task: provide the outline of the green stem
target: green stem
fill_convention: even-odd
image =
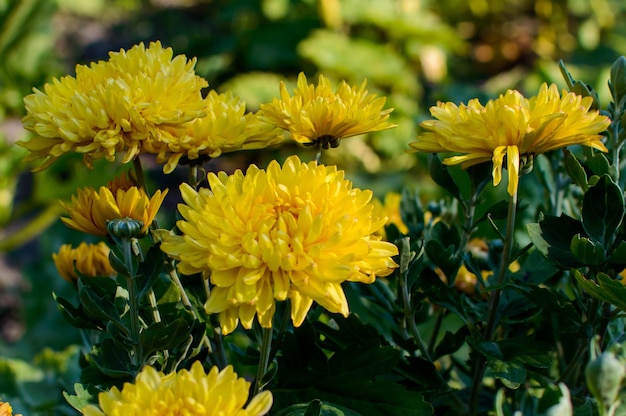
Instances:
[[[505,282],[511,260],[514,237],[517,200],[517,189],[514,194],[510,196],[508,207],[505,237],[503,244],[503,252],[495,284],[499,287],[491,293],[487,323],[484,332],[484,340],[491,340],[498,321],[499,309],[499,305],[502,293],[502,286]],[[469,406],[471,416],[477,413],[480,392],[482,387],[482,379],[487,362],[483,359],[479,359],[475,364]]]
[[[140,329],[139,306],[138,292],[134,273],[132,257],[132,239],[121,239],[122,245],[122,250],[124,263],[129,273],[126,277],[126,288],[128,292],[129,302],[130,335],[131,345],[131,363],[138,369],[141,365],[143,352],[140,340]]]
[[[254,389],[252,397],[262,391],[264,386],[264,378],[267,372],[269,365],[273,331],[271,327],[269,328],[262,328],[262,338],[260,348],[260,358],[255,381]]]

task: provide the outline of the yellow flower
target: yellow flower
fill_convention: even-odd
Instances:
[[[387,218],[385,225],[395,224],[401,234],[408,234],[409,230],[407,226],[403,221],[401,215],[400,205],[402,198],[402,194],[395,192],[387,192],[382,203],[379,199],[374,199],[373,202],[377,213],[381,216],[386,216]],[[377,231],[377,234],[385,236],[384,227]]]
[[[125,189],[116,182],[112,186],[116,188],[115,193],[108,187],[102,186],[98,191],[89,187],[78,189],[77,194],[72,196],[71,203],[60,202],[69,215],[69,218],[62,216],[61,220],[69,227],[79,231],[98,236],[104,236],[108,235],[107,220],[130,218],[135,220],[142,221],[141,235],[145,234],[155,217],[168,191],[156,191],[152,198],[148,197],[144,190],[135,186]]]
[[[200,361],[195,361],[190,370],[184,370],[164,375],[148,365],[138,374],[134,384],[125,383],[120,391],[116,386],[107,392],[103,392],[98,395],[99,407],[91,405],[84,408],[81,413],[87,416],[153,416],[176,415],[213,416],[261,416],[268,413],[273,401],[271,392],[265,391],[255,396],[245,408],[249,393],[249,382],[237,376],[232,367],[228,366],[220,372],[215,365],[207,375]]]
[[[109,261],[109,255],[110,249],[105,243],[89,244],[82,242],[78,247],[74,248],[69,244],[62,245],[58,253],[52,253],[54,263],[61,277],[69,282],[74,282],[79,278],[78,272],[82,275],[90,277],[101,276],[111,276],[116,275]]]
[[[31,151],[24,161],[43,161],[35,170],[43,170],[64,154],[71,152],[83,153],[86,165],[91,166],[93,160],[104,158],[114,162],[117,153],[125,153],[123,163],[129,162],[141,151],[143,141],[173,137],[184,124],[204,114],[201,89],[209,84],[194,73],[195,59],[188,61],[184,55],[173,56],[172,48],[163,48],[159,42],[154,42],[146,49],[142,43],[127,51],[111,52],[108,61],[76,66],[76,77],[66,76],[45,85],[44,91],[36,90],[24,98],[27,115],[22,119],[24,127],[36,134],[31,139],[17,143]]]
[[[320,74],[318,85],[308,84],[305,74],[300,72],[294,94],[290,96],[284,83],[280,84],[280,99],[275,98],[271,103],[261,105],[262,114],[265,121],[289,132],[294,140],[305,145],[316,145],[326,149],[330,147],[338,147],[340,139],[357,135],[388,129],[396,126],[387,121],[390,113],[393,109],[382,110],[387,98],[369,94],[366,88],[366,80],[361,84],[360,88],[350,86],[345,81],[340,84],[335,93],[332,89],[330,83],[324,76]]]
[[[172,173],[182,156],[190,161],[206,157],[216,158],[224,153],[240,150],[259,149],[281,142],[283,138],[280,130],[262,121],[258,114],[246,113],[245,102],[229,93],[221,94],[211,90],[205,100],[204,110],[206,115],[193,121],[189,124],[184,133],[167,137],[162,137],[157,141],[151,141],[146,144],[146,150],[157,155],[157,163],[166,162],[163,169],[165,173]]]
[[[508,191],[511,196],[517,191],[520,171],[526,158],[571,145],[586,145],[601,151],[608,151],[603,143],[601,133],[610,125],[610,120],[596,111],[589,111],[594,99],[563,91],[560,95],[556,85],[542,84],[538,96],[527,99],[517,91],[509,90],[497,99],[489,101],[484,107],[477,99],[470,100],[467,105],[458,106],[452,103],[440,103],[431,109],[431,115],[437,119],[422,122],[421,127],[426,131],[409,145],[416,151],[435,153],[440,152],[453,152],[461,154],[444,159],[444,163],[449,165],[460,164],[464,168],[491,160],[493,164],[493,182],[496,186],[501,182],[503,164],[506,156],[506,167],[508,171]]]
[[[0,401],[0,416],[22,416],[21,414],[17,414],[13,415],[12,407],[9,403]]]
[[[205,308],[208,313],[220,313],[220,325],[225,333],[233,332],[240,319],[244,328],[250,328],[255,315],[262,327],[271,328],[276,301],[291,300],[291,317],[295,326],[301,325],[314,300],[329,311],[348,315],[349,309],[341,284],[345,281],[372,283],[376,277],[390,274],[396,265],[391,257],[398,254],[396,246],[372,235],[384,224],[386,218],[373,216],[372,191],[355,189],[336,167],[302,162],[294,155],[281,166],[274,160],[265,171],[250,165],[245,175],[239,170],[230,176],[223,172],[207,175],[211,190],[202,188],[197,192],[185,184],[180,187],[185,204],[178,205],[183,219],[177,224],[183,236],[166,236],[160,248],[179,261],[178,268],[182,274],[209,273],[213,287]]]

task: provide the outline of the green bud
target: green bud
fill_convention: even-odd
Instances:
[[[128,217],[121,219],[114,219],[107,222],[107,229],[110,235],[123,239],[129,239],[135,237],[140,237],[143,226],[143,221],[133,219]]]
[[[610,70],[610,74],[609,87],[614,100],[616,104],[621,105],[621,101],[623,100],[626,95],[626,57],[621,56],[613,63]]]
[[[611,406],[617,399],[625,373],[624,365],[616,358],[614,353],[609,351],[605,351],[588,363],[585,369],[585,374],[588,388],[599,403],[598,404],[607,408]]]

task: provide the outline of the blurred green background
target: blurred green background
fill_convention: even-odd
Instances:
[[[427,176],[424,156],[406,153],[407,145],[417,134],[419,121],[429,117],[429,108],[439,100],[464,102],[474,97],[489,99],[511,87],[533,95],[541,82],[555,82],[565,88],[557,63],[562,59],[575,77],[587,81],[606,99],[609,66],[618,56],[626,54],[625,2],[618,0],[117,0],[0,0],[0,396],[25,414],[74,414],[64,403],[60,393],[77,379],[76,357],[81,335],[61,318],[52,299],[52,291],[71,299],[73,289],[59,278],[49,256],[65,243],[77,243],[83,239],[60,224],[58,199],[67,199],[79,186],[103,184],[121,168],[100,162],[88,176],[80,158],[67,156],[42,173],[32,174],[20,162],[25,152],[13,144],[26,135],[19,122],[24,113],[22,97],[54,78],[74,73],[74,65],[107,58],[108,52],[158,39],[176,53],[198,58],[196,70],[217,91],[231,90],[246,101],[250,111],[277,96],[280,79],[293,86],[298,72],[304,71],[313,83],[321,72],[336,85],[341,79],[356,85],[367,79],[369,92],[387,96],[387,107],[395,108],[391,120],[399,126],[387,131],[343,141],[341,147],[325,152],[323,162],[344,168],[357,187],[372,188],[380,198],[388,190],[416,189],[423,200],[439,199],[440,193]],[[312,158],[308,151],[289,145],[280,148],[227,156],[211,162],[207,169],[231,169],[297,152]],[[172,187],[181,177],[163,177],[158,166],[152,166],[149,173],[153,183]]]

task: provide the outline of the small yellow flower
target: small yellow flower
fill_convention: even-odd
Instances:
[[[156,371],[153,367],[147,366],[138,374],[134,383],[125,383],[120,391],[116,386],[107,392],[103,392],[98,395],[99,407],[91,405],[84,408],[82,414],[88,416],[153,416],[176,415],[213,416],[262,416],[268,413],[272,405],[273,400],[271,392],[265,390],[254,397],[247,406],[250,383],[243,378],[239,378],[230,365],[220,372],[215,365],[207,374],[200,362],[196,360],[190,370],[183,370],[166,375]]]
[[[90,167],[93,160],[104,158],[113,162],[117,154],[124,153],[123,162],[127,163],[140,153],[144,141],[170,137],[177,134],[184,124],[204,114],[201,89],[209,84],[194,73],[195,59],[188,61],[184,55],[173,56],[172,48],[163,48],[160,42],[154,42],[146,49],[143,43],[135,46],[128,51],[110,52],[108,61],[76,66],[76,77],[66,76],[45,85],[44,91],[36,90],[24,98],[27,115],[22,119],[24,127],[36,134],[33,138],[17,143],[31,152],[24,161],[43,161],[35,170],[43,170],[64,154],[74,152],[83,153],[85,163]]]
[[[21,414],[17,414],[13,415],[13,411],[11,406],[8,402],[4,402],[0,401],[0,416],[22,416]]]
[[[179,204],[179,210],[183,218],[177,224],[183,236],[166,236],[161,249],[178,260],[178,269],[183,274],[208,273],[213,287],[205,308],[208,313],[219,313],[223,333],[232,333],[240,320],[245,328],[250,328],[255,315],[262,327],[271,328],[276,302],[291,299],[291,317],[295,326],[301,325],[314,300],[330,312],[348,315],[349,309],[341,284],[345,281],[372,283],[376,277],[390,274],[396,265],[391,257],[398,254],[396,246],[373,235],[384,223],[386,219],[373,215],[372,193],[354,188],[335,167],[302,162],[294,155],[281,166],[274,160],[265,171],[250,165],[245,175],[239,170],[230,176],[223,172],[208,175],[210,189],[196,191],[184,183],[180,188],[185,204]]]
[[[470,100],[467,105],[458,106],[453,103],[440,103],[431,109],[432,119],[420,123],[425,132],[409,145],[416,151],[433,153],[444,152],[453,152],[461,154],[444,159],[444,163],[449,165],[460,164],[464,168],[492,160],[493,166],[493,183],[498,186],[502,177],[502,169],[505,159],[508,172],[508,193],[512,195],[517,192],[520,171],[526,158],[571,145],[585,145],[601,151],[608,151],[602,142],[602,133],[610,124],[610,120],[596,111],[590,111],[593,99],[564,91],[560,95],[556,85],[542,84],[538,96],[527,99],[517,91],[511,89],[495,100],[491,100],[484,106],[476,99]]]
[[[101,276],[111,276],[116,275],[109,261],[109,255],[110,249],[105,243],[89,244],[82,242],[78,247],[74,248],[69,244],[62,245],[58,252],[52,254],[54,263],[61,277],[69,282],[76,282],[79,276],[77,272],[82,275],[90,277]]]
[[[395,192],[387,192],[382,202],[376,198],[373,201],[377,214],[382,217],[386,215],[387,219],[385,225],[395,224],[399,232],[403,234],[408,234],[409,230],[407,226],[403,221],[401,215],[400,205],[402,198],[402,194]],[[385,236],[384,227],[377,231],[377,234]]]
[[[142,221],[143,225],[140,234],[144,235],[154,219],[168,191],[157,191],[150,199],[143,189],[133,186],[126,189],[118,187],[114,193],[109,187],[102,186],[98,191],[89,187],[78,189],[77,194],[72,196],[71,203],[60,202],[69,215],[69,218],[65,217],[60,218],[67,226],[75,230],[98,236],[104,236],[108,235],[107,220],[130,218],[135,220]]]
[[[300,73],[298,77],[297,86],[292,97],[288,92],[284,83],[280,84],[280,99],[275,99],[270,103],[261,105],[262,114],[265,121],[289,132],[292,138],[299,143],[311,146],[315,145],[325,148],[338,146],[340,139],[391,128],[396,126],[388,122],[389,114],[393,109],[382,110],[387,98],[369,94],[366,88],[366,80],[361,84],[360,88],[350,86],[345,81],[340,84],[335,93],[332,89],[330,83],[324,76],[320,74],[318,85],[308,84],[304,73]]]
[[[224,153],[240,150],[259,149],[281,142],[283,138],[280,130],[262,121],[258,114],[246,113],[245,102],[229,93],[221,94],[211,90],[205,100],[204,111],[206,115],[191,122],[183,133],[166,137],[162,136],[159,140],[146,142],[146,150],[151,153],[157,154],[157,163],[166,162],[163,169],[165,173],[171,173],[182,158],[192,161],[207,157],[215,158]]]

